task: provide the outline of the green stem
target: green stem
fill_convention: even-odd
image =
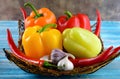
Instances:
[[[46,25],[41,28],[41,29],[36,32],[39,32],[40,33],[44,31],[48,28],[53,27],[51,28],[56,28],[58,26],[55,24],[46,24]]]
[[[72,17],[72,13],[69,11],[65,11],[64,15],[65,13],[67,15],[67,19],[71,18]]]
[[[24,4],[25,7],[28,6],[32,9],[36,16],[33,18],[38,18],[44,15],[42,14],[40,14],[38,13],[36,8],[29,2],[28,2]]]
[[[43,65],[45,67],[52,67],[57,68],[57,66],[49,63],[50,62],[45,61]]]

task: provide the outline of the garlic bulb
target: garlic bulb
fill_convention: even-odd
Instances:
[[[59,61],[57,65],[58,67],[58,69],[63,70],[70,70],[74,69],[74,65],[73,64],[68,58],[68,56],[65,57]]]
[[[74,69],[74,67],[73,63],[67,58],[70,57],[74,59],[75,59],[75,55],[74,57],[73,55],[69,53],[65,53],[65,52],[59,49],[55,49],[53,50],[52,51],[52,52],[50,56],[48,55],[41,57],[40,60],[44,60],[50,62],[51,62],[56,65],[57,65],[57,68],[61,70],[70,70]]]

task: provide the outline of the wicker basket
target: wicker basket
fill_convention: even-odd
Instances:
[[[68,75],[84,74],[87,74],[92,73],[98,70],[108,64],[113,60],[120,55],[120,53],[119,53],[115,55],[103,62],[94,64],[95,65],[84,67],[76,67],[72,70],[66,71],[62,71],[48,68],[42,67],[36,64],[34,64],[24,60],[17,57],[11,52],[5,49],[3,49],[6,55],[6,56],[8,59],[9,60],[13,62],[20,68],[25,71],[30,73],[39,74],[51,76],[55,76]],[[19,37],[18,46],[19,44],[18,48],[22,51],[24,51],[22,47],[21,42],[22,41],[21,38],[24,31],[24,22],[21,20],[18,21],[19,27],[18,26],[19,30]]]

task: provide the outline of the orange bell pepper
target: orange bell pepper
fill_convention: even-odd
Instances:
[[[24,6],[28,6],[32,8],[30,9],[34,10],[31,12],[30,16],[28,16],[25,20],[25,28],[35,26],[36,25],[43,26],[47,24],[54,23],[56,23],[56,17],[54,13],[47,8],[42,8],[38,10],[36,10],[36,9],[32,4],[28,2],[27,4],[26,2]]]
[[[56,24],[48,24],[46,25],[45,26],[45,27],[36,26],[27,28],[24,33],[22,39],[22,44],[26,55],[30,57],[38,59],[46,55],[50,55],[52,50],[56,48],[61,49],[62,49],[62,35],[60,31],[56,29],[52,28],[49,27],[56,27]]]

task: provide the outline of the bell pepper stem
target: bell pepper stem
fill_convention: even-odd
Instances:
[[[24,4],[25,7],[28,6],[32,9],[36,16],[33,18],[38,18],[44,15],[42,14],[40,14],[38,13],[36,8],[29,2],[28,2]]]
[[[69,11],[65,11],[64,15],[65,13],[67,15],[67,19],[71,18],[72,17],[72,13]]]
[[[38,32],[40,33],[44,31],[48,28],[53,27],[51,28],[56,28],[58,26],[55,24],[46,24],[46,25],[42,27],[42,28],[37,31]]]

